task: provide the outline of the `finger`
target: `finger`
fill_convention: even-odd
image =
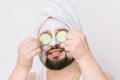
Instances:
[[[73,41],[74,40],[65,40],[64,44],[67,46],[68,46],[72,45]]]
[[[69,33],[67,33],[66,36],[66,40],[69,39],[74,39],[72,38],[73,34]]]
[[[77,37],[81,38],[85,38],[85,35],[81,32],[77,30],[70,30],[69,33],[72,34],[73,34]]]
[[[71,31],[67,33],[66,38],[67,39],[85,39],[86,38],[84,34],[83,34],[79,31],[71,30]]]
[[[71,48],[71,46],[65,46],[65,50],[68,52],[70,52]]]
[[[33,42],[29,48],[30,51],[32,51],[38,48],[41,48],[39,44],[37,42]]]
[[[40,41],[37,37],[35,40],[36,40],[37,44],[39,44],[41,47],[41,39]]]
[[[78,34],[75,30],[71,29],[70,29],[67,34],[66,37],[66,39],[72,39],[78,35]]]
[[[68,33],[72,33],[73,34],[77,32],[76,30],[72,29],[71,28],[68,32]]]
[[[35,39],[38,41],[38,42],[41,47],[42,45],[42,41],[38,38]]]
[[[34,39],[35,38],[32,37],[28,38],[22,41],[22,43],[25,43],[33,41]]]
[[[40,43],[39,39],[35,38],[30,38],[24,42],[27,42],[25,43],[35,42],[39,43],[40,45]]]
[[[80,35],[76,33],[77,34],[69,33],[67,34],[66,35],[66,41],[67,39],[70,40],[77,39],[81,36]]]
[[[81,34],[83,33],[79,31],[74,29],[70,29],[69,32],[72,33],[81,33]]]
[[[25,45],[24,48],[26,50],[29,52],[30,52],[36,49],[36,48],[40,48],[40,43],[38,41],[34,40],[35,41],[28,42],[23,45]]]
[[[30,53],[31,57],[37,56],[36,55],[40,54],[41,50],[42,49],[38,48],[34,50],[33,50],[31,54]]]

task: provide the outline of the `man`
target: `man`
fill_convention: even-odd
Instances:
[[[96,62],[93,56],[89,47],[85,36],[82,32],[81,30],[81,26],[79,25],[79,21],[77,18],[77,17],[71,7],[69,0],[44,0],[48,2],[45,2],[45,3],[47,7],[43,12],[39,22],[38,21],[39,26],[38,24],[39,31],[38,29],[38,34],[37,38],[29,38],[21,42],[18,49],[18,57],[15,68],[10,77],[10,80],[57,80],[113,80],[112,76],[109,75],[103,72],[99,66]],[[38,69],[38,73],[33,74],[29,74],[29,72],[31,68],[33,63],[33,58],[37,55],[39,55],[40,60],[43,64],[44,65],[42,69]]]
[[[21,42],[19,46],[18,53],[19,53],[18,56],[17,62],[14,70],[12,74],[11,75],[10,80],[28,80],[26,79],[32,80],[30,79],[35,80],[35,77],[29,74],[29,70],[31,69],[34,56],[39,55],[40,57],[41,62],[47,67],[46,74],[42,73],[44,72],[40,72],[43,76],[44,74],[46,78],[43,78],[39,73],[40,78],[36,80],[75,80],[114,80],[111,76],[103,72],[93,57],[87,42],[85,35],[79,31],[70,29],[68,29],[66,25],[58,20],[52,18],[48,18],[43,24],[40,29],[40,32],[37,34],[40,35],[47,32],[48,32],[53,36],[51,42],[47,45],[43,45],[42,41],[40,39],[30,38],[27,39]],[[56,39],[56,33],[60,30],[64,30],[66,29],[68,30],[66,35],[64,43],[58,42]],[[28,78],[28,74],[29,76]],[[50,27],[51,26],[53,27]]]

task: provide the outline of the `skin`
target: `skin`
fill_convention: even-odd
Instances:
[[[39,40],[38,40],[34,38],[29,38],[25,40],[24,40],[19,44],[18,51],[18,56],[15,67],[9,79],[10,80],[27,80],[27,77],[30,70],[32,66],[33,62],[33,60],[34,56],[38,55],[41,51],[40,46],[39,47],[40,43]]]
[[[92,54],[87,42],[86,38],[84,34],[76,30],[72,29],[72,30],[70,29],[67,34],[66,36],[65,45],[65,49],[71,53],[72,53],[72,57],[74,57],[75,61],[70,65],[60,70],[52,70],[48,69],[47,72],[47,80],[79,80],[81,73],[82,73],[85,79],[86,80],[114,80],[111,78],[106,76],[103,72],[99,66],[96,62]],[[32,67],[33,59],[36,55],[39,55],[42,51],[40,46],[41,44],[39,40],[34,38],[29,38],[21,42],[18,48],[18,57],[15,68],[14,69],[10,76],[9,80],[27,80],[28,75],[31,68]],[[65,55],[63,55],[59,57],[63,57]]]
[[[46,64],[46,60],[47,58],[53,61],[56,61],[56,60],[49,55],[45,55],[47,51],[48,53],[49,49],[50,51],[52,47],[53,49],[57,44],[57,47],[61,47],[53,50],[56,50],[62,48],[62,49],[66,47],[65,46],[64,43],[61,43],[56,40],[56,33],[61,30],[66,29],[67,29],[67,26],[63,23],[55,19],[50,19],[52,18],[49,19],[44,23],[40,29],[40,33],[39,31],[38,36],[39,38],[39,35],[45,32],[49,33],[50,35],[51,33],[52,39],[49,45],[43,46],[42,47],[42,51],[40,55],[38,56],[40,56],[40,60],[41,60],[43,64]],[[69,54],[71,53],[65,52],[65,49],[62,53],[62,56],[59,56],[57,60],[58,61],[59,61],[64,58],[65,58],[66,55],[68,59],[72,60],[73,58],[74,57]],[[54,65],[58,63],[59,62],[56,62]],[[65,65],[67,64],[62,64]]]

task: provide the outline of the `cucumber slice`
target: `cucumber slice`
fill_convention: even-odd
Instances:
[[[56,37],[57,41],[62,42],[64,42],[66,37],[67,31],[68,30],[61,30],[57,32]]]
[[[42,33],[39,38],[41,40],[42,44],[42,45],[46,46],[47,45],[51,42],[52,38],[51,34],[50,34],[46,32],[44,33]]]

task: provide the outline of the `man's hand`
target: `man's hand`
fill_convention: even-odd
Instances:
[[[20,67],[28,71],[31,69],[33,61],[34,56],[35,56],[40,53],[41,49],[40,48],[40,44],[39,40],[33,38],[29,38],[23,41],[19,44],[18,52],[18,56],[17,63]]]
[[[84,76],[85,80],[108,80],[106,76],[105,75],[102,70],[96,62],[94,58],[95,57],[93,57],[87,42],[85,35],[84,35],[80,32],[76,30],[69,30],[67,35],[66,36],[65,47],[66,51],[68,51],[73,55],[75,59],[78,63],[81,71]]]
[[[66,36],[65,47],[66,51],[69,51],[74,57],[76,61],[80,61],[80,59],[81,59],[86,55],[90,53],[90,50],[87,43],[85,35],[84,35],[80,32],[76,30],[69,30]]]
[[[28,75],[30,69],[31,69],[33,61],[34,56],[38,55],[41,51],[40,45],[40,41],[36,39],[32,38],[29,38],[25,40],[20,43],[18,49],[18,56],[16,65],[14,70],[10,77],[10,80],[26,80],[27,79],[27,75]]]

